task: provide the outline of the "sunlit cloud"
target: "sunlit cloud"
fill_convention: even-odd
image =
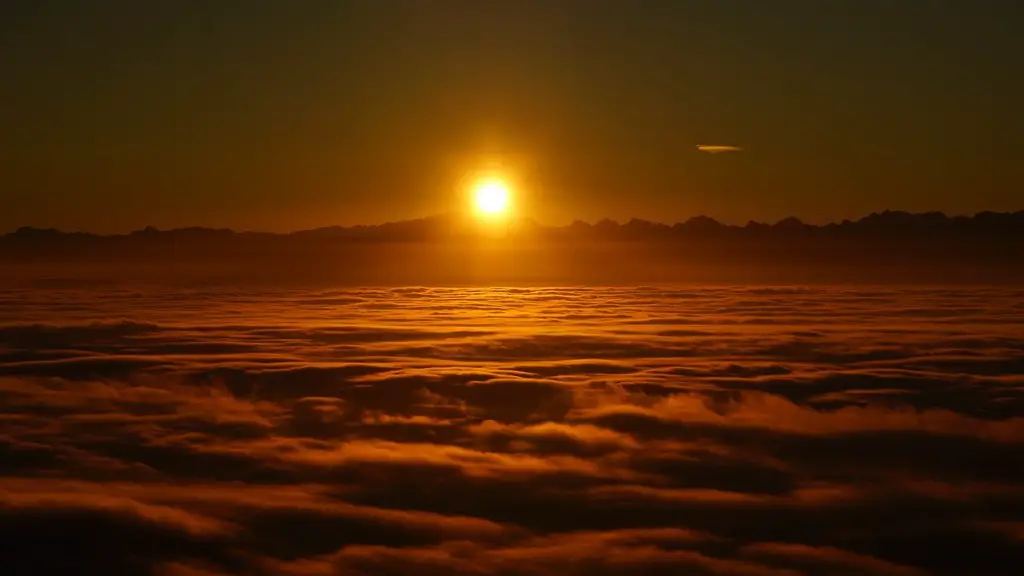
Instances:
[[[989,574],[1020,563],[1024,474],[1008,464],[1024,459],[1024,361],[1019,292],[1009,289],[692,288],[407,289],[192,291],[184,304],[179,291],[61,291],[66,306],[55,313],[53,293],[13,291],[0,320],[0,530],[0,554],[26,573],[59,573],[66,562],[104,573],[227,574],[506,574],[565,574],[584,566],[591,574]],[[57,556],[32,544],[42,539],[63,552]]]
[[[697,145],[697,149],[700,151],[715,154],[727,152],[736,152],[744,150],[741,147],[728,145]]]

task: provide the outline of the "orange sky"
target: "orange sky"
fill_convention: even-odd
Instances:
[[[704,213],[726,221],[775,220],[793,214],[811,222],[852,217],[885,209],[964,211],[1019,209],[1023,178],[1017,166],[1024,132],[1024,87],[1010,55],[1022,53],[1019,4],[1001,0],[948,3],[790,0],[768,8],[739,0],[622,2],[617,0],[518,1],[417,3],[345,1],[295,4],[264,0],[150,6],[127,0],[101,0],[76,7],[46,1],[5,3],[0,21],[0,97],[1,230],[30,225],[101,231],[196,225],[282,230],[336,224],[372,223],[430,215],[445,208],[462,176],[497,157],[517,169],[529,215],[547,223],[631,217],[673,221]],[[744,153],[711,155],[695,151],[698,144],[742,145]]]

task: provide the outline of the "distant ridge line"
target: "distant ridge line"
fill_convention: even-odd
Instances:
[[[784,218],[774,223],[751,221],[743,225],[726,224],[707,216],[695,216],[683,222],[669,224],[634,218],[623,223],[607,218],[593,223],[577,220],[570,224],[557,226],[541,225],[529,219],[510,221],[509,229],[522,234],[543,236],[620,237],[652,237],[696,233],[824,231],[871,232],[887,235],[893,233],[967,232],[1024,234],[1024,210],[1013,212],[984,211],[971,215],[948,216],[941,212],[911,212],[886,210],[869,214],[857,220],[846,220],[824,224],[808,224],[795,217]],[[362,240],[425,240],[447,235],[454,230],[465,233],[473,228],[472,220],[451,215],[437,215],[423,218],[369,225],[331,226],[285,232],[236,231],[229,228],[185,227],[162,230],[150,226],[124,234],[100,234],[88,232],[68,232],[53,228],[21,227],[0,237],[5,242],[58,240],[62,238],[89,239],[154,239],[162,237],[221,238],[233,237],[270,238],[296,238],[311,237]]]
[[[69,277],[134,278],[142,282],[256,284],[449,285],[507,283],[659,283],[671,281],[761,281],[796,282],[1024,284],[1024,211],[1009,213],[983,212],[970,216],[888,211],[853,220],[814,226],[789,217],[772,224],[752,222],[741,226],[721,223],[709,217],[697,217],[671,225],[636,219],[621,223],[607,219],[592,223],[578,221],[562,226],[544,226],[523,218],[498,231],[480,227],[475,219],[446,215],[370,226],[328,227],[280,234],[194,227],[162,231],[151,227],[128,234],[105,235],[24,228],[0,237],[0,284],[7,278]]]

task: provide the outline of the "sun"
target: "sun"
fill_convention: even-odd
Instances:
[[[510,193],[508,185],[500,179],[493,178],[480,181],[473,186],[473,201],[478,212],[489,215],[495,215],[507,212],[510,199]]]

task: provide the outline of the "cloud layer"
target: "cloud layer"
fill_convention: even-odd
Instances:
[[[0,298],[0,556],[14,573],[197,574],[699,574],[732,575],[867,574],[1011,574],[1024,560],[1024,319],[1021,293],[1016,290],[728,288],[405,289],[233,291],[97,290],[6,291]]]

